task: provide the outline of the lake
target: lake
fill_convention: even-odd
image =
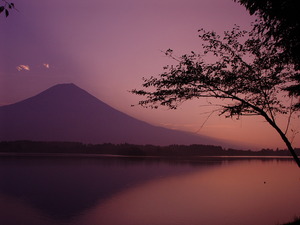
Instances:
[[[216,157],[188,160],[153,158],[97,157],[82,157],[0,156],[0,224],[11,225],[139,225],[218,225],[222,224],[251,225],[275,225],[291,221],[296,216],[300,216],[300,170],[292,159],[268,158],[220,158]]]

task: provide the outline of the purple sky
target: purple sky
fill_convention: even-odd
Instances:
[[[56,84],[63,83],[74,83],[113,107],[135,117],[156,125],[196,132],[215,137],[241,143],[244,147],[284,147],[279,137],[274,131],[259,118],[246,118],[239,120],[223,119],[216,115],[211,117],[203,128],[199,129],[208,116],[200,106],[203,102],[195,101],[183,104],[178,111],[172,111],[165,109],[154,110],[132,107],[140,98],[129,93],[128,89],[139,88],[142,82],[141,78],[159,74],[164,65],[172,63],[161,51],[171,48],[178,55],[199,49],[201,45],[196,31],[201,28],[220,32],[231,29],[235,23],[248,30],[252,20],[244,7],[230,0],[89,0],[57,1],[13,0],[19,12],[12,12],[7,19],[1,14],[0,21],[0,105],[10,104],[32,96]],[[299,137],[294,143],[299,146]]]

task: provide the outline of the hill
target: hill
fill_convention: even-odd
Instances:
[[[208,137],[193,134],[185,132],[172,130],[161,127],[157,127],[129,116],[111,107],[82,89],[73,84],[60,84],[52,87],[37,95],[17,103],[0,107],[0,141],[30,140],[35,141],[62,141],[90,143],[94,144],[105,143],[112,143],[116,144],[121,143],[162,145],[177,144],[210,144],[219,145],[221,142]]]

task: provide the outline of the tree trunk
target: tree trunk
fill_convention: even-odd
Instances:
[[[273,128],[278,132],[282,139],[285,143],[288,149],[293,157],[299,168],[300,168],[300,161],[298,156],[295,152],[292,146],[292,145],[286,136],[273,120],[270,119],[266,113],[262,113],[262,115]]]
[[[300,161],[298,156],[294,150],[290,142],[286,136],[280,129],[278,130],[274,127],[278,132],[285,143],[288,149],[292,155],[298,166],[300,169]]]
[[[293,157],[299,168],[300,168],[300,161],[298,156],[295,152],[290,142],[283,131],[278,127],[275,121],[271,119],[265,111],[254,105],[242,99],[235,96],[234,99],[246,104],[255,110],[259,114],[264,117],[269,124],[276,130],[282,139],[285,143],[288,149]]]

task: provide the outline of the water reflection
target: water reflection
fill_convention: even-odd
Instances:
[[[294,215],[300,212],[299,208],[300,196],[299,192],[300,188],[297,167],[290,167],[290,163],[283,163],[275,168],[273,163],[256,162],[248,163],[231,164],[203,172],[198,171],[191,174],[155,180],[120,193],[107,201],[99,203],[99,205],[78,220],[78,224],[84,224],[84,220],[91,224],[129,224],[133,225],[144,224],[150,224],[154,225],[165,224],[175,225],[186,224],[267,224],[276,224],[287,221]]]
[[[211,159],[207,161],[173,161],[147,159],[143,160],[120,158],[49,158],[1,158],[0,187],[0,221],[4,224],[48,224],[101,225],[170,224],[275,224],[287,221],[300,214],[299,204],[300,200],[300,189],[299,170],[291,160],[245,160]]]
[[[220,164],[220,162],[212,162],[200,164],[194,164],[172,161],[162,161],[150,159],[118,158],[64,158],[60,157],[56,158],[26,158],[17,157],[15,158],[0,158],[0,195],[11,197],[15,200],[20,200],[22,205],[27,204],[29,208],[36,208],[44,214],[57,221],[68,221],[73,217],[92,207],[101,201],[112,196],[120,191],[151,179],[189,172],[194,170],[194,167],[206,169],[206,165]]]

